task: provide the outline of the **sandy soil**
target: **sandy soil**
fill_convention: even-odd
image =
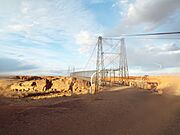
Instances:
[[[120,90],[116,89],[115,91],[107,91],[99,93],[95,95],[89,95],[66,97],[56,98],[37,100],[25,99],[14,99],[0,98],[0,135],[179,135],[180,131],[180,97],[164,94],[160,96],[150,92],[138,89],[130,88],[123,88],[125,89],[120,88]]]

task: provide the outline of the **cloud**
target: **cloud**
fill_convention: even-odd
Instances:
[[[93,45],[94,47],[97,41],[97,39],[94,35],[94,34],[87,31],[80,31],[76,36],[75,34],[75,38],[76,44],[80,45],[80,50],[79,48],[80,53],[85,53],[89,51],[90,51],[90,50],[92,47]]]
[[[91,0],[90,2],[93,4],[98,4],[105,3],[107,1],[105,0]]]
[[[18,65],[22,64],[27,65],[32,65],[41,69],[41,70],[55,70],[59,68],[66,68],[70,63],[79,66],[79,63],[86,57],[80,58],[79,51],[82,47],[86,48],[85,46],[91,42],[90,36],[94,33],[99,30],[99,25],[96,21],[93,14],[87,9],[85,7],[82,0],[76,0],[78,1],[70,0],[50,0],[40,0],[36,1],[32,0],[22,0],[10,1],[12,0],[2,1],[0,0],[0,57],[4,57],[8,59],[13,59],[19,61]],[[80,40],[80,36],[83,36],[84,40]],[[75,56],[78,60],[73,60]]]
[[[18,0],[14,1],[10,0],[0,0],[0,57],[11,59],[18,61],[17,65],[21,66],[32,65],[41,69],[36,72],[53,71],[62,68],[66,68],[70,64],[78,67],[87,61],[87,52],[91,51],[97,40],[96,33],[101,33],[103,28],[103,30],[112,29],[112,27],[108,26],[103,27],[100,23],[105,22],[115,24],[115,25],[119,23],[114,20],[120,20],[121,24],[117,26],[115,32],[109,36],[119,35],[122,33],[135,33],[143,31],[142,29],[147,30],[172,30],[172,28],[177,31],[180,27],[179,18],[180,5],[179,0],[137,0],[133,1],[129,0],[111,0],[113,1],[99,0],[86,1],[82,0],[50,0]],[[139,47],[131,46],[133,48],[128,48],[130,53],[128,53],[130,66],[132,65],[137,66],[150,66],[151,70],[154,68],[159,68],[159,64],[164,68],[172,65],[179,66],[178,58],[179,56],[179,50],[178,43],[168,43],[162,42],[160,43],[155,41],[150,43],[143,41],[147,44],[152,46]],[[98,16],[98,9],[94,9],[92,4],[102,4],[104,17],[99,21],[97,20]],[[104,8],[111,7],[110,13],[104,13]],[[114,15],[112,21],[108,16]],[[142,46],[143,43],[137,44]],[[136,43],[130,43],[134,45]]]
[[[22,25],[18,24],[14,24],[16,25],[9,25],[8,27],[10,31],[18,32],[19,31],[27,31],[32,28],[30,27],[33,27],[33,24],[20,24]]]
[[[95,20],[93,15],[89,11],[85,9],[82,1],[80,0],[75,1],[73,0],[60,0],[62,1],[54,0],[50,1],[46,0],[31,1],[25,0],[19,0],[18,5],[13,2],[12,5],[10,1],[9,7],[8,5],[6,10],[4,7],[2,11],[0,8],[0,11],[5,12],[9,9],[5,15],[1,15],[3,19],[0,23],[0,28],[3,36],[8,35],[13,32],[17,34],[24,35],[24,37],[33,41],[42,42],[40,41],[48,40],[48,42],[52,42],[56,41],[60,39],[66,41],[70,40],[80,31],[88,31],[90,32],[95,31],[99,28]],[[13,6],[17,11],[15,12],[9,12]],[[3,5],[3,2],[0,1],[0,5]]]
[[[0,73],[4,72],[8,72],[12,71],[10,72],[14,71],[25,70],[37,69],[38,68],[33,65],[25,65],[21,63],[22,62],[15,60],[17,59],[4,58],[0,58]]]
[[[119,0],[120,3],[124,4],[128,4],[129,0]]]
[[[146,32],[150,31],[157,30],[176,31],[180,30],[180,23],[179,19],[180,9],[180,1],[178,0],[137,0],[133,1],[117,1],[116,3],[119,7],[119,11],[121,15],[119,25],[116,25],[114,29],[106,33],[106,35],[117,36],[127,33],[135,33]]]
[[[77,44],[82,45],[92,45],[94,42],[93,34],[88,32],[89,31],[81,31],[75,36],[76,42]]]
[[[174,43],[165,43],[167,44],[161,43],[153,43],[155,44],[150,44],[135,48],[128,48],[128,62],[131,68],[132,67],[140,67],[144,70],[150,71],[155,70],[162,70],[162,73],[165,68],[180,67],[180,61],[178,60],[180,57],[180,47]]]
[[[167,18],[168,18],[178,9],[180,9],[180,1],[178,0],[145,0],[147,1],[141,0],[136,0],[135,3],[133,3],[129,4],[129,5],[127,13],[125,20],[126,24],[129,25],[135,25],[148,24],[145,28],[148,30],[155,28],[159,25],[165,22]]]
[[[149,75],[166,75],[170,74],[170,75],[174,74],[175,75],[180,74],[180,67],[173,67],[163,68],[163,70],[161,69],[147,70],[144,69],[140,67],[133,67],[135,68],[131,68],[130,72],[129,70],[130,75],[138,76]]]
[[[180,47],[175,43],[170,43],[168,44],[164,44],[159,46],[155,45],[146,45],[145,47],[145,51],[150,52],[157,52],[155,53],[159,52],[157,53],[167,52],[180,51]]]
[[[43,69],[51,69],[62,68],[64,64],[67,64],[65,57],[64,59],[63,56],[64,54],[63,53],[59,54],[58,50],[56,51],[54,51],[47,48],[49,47],[38,47],[15,45],[10,44],[9,46],[2,46],[0,52],[3,57],[11,59],[14,59],[20,62],[16,64],[27,65],[33,65],[36,67]]]
[[[116,25],[114,29],[112,29],[105,34],[110,37],[117,36],[121,36],[121,34],[126,34],[143,33],[153,31],[159,32],[174,31],[180,31],[180,20],[179,22],[180,14],[180,0],[147,0],[121,1],[119,0],[114,4],[119,6],[119,11],[121,14],[120,20],[118,25]],[[127,47],[127,51],[129,67],[131,72],[144,73],[148,72],[149,74],[154,73],[164,73],[177,72],[180,66],[179,57],[180,59],[180,51],[179,40],[172,40],[164,39],[160,40],[160,39],[156,40],[157,36],[155,36],[150,39],[142,37],[140,38],[133,37],[132,39],[128,37],[125,39]],[[169,37],[169,38],[178,36],[173,35],[171,36],[164,36],[163,38]]]

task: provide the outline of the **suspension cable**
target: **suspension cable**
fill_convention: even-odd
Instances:
[[[85,66],[84,67],[84,71],[86,69],[89,64],[90,61],[96,49],[98,43],[96,43],[95,47],[93,49],[92,53],[91,53],[89,58]]]

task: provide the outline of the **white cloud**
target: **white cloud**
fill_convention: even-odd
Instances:
[[[95,36],[87,31],[80,31],[76,36],[75,34],[75,39],[77,44],[82,45],[90,45],[94,44],[94,39],[96,38],[92,36]]]
[[[79,52],[82,54],[88,54],[86,53],[91,51],[91,49],[93,49],[97,42],[98,38],[98,36],[103,35],[101,34],[97,34],[86,31],[82,31],[84,30],[80,31],[77,35],[74,36],[76,43],[76,44],[80,45]]]
[[[127,13],[125,20],[126,24],[129,25],[136,25],[147,24],[145,27],[145,29],[150,30],[157,27],[158,26],[165,22],[167,18],[168,18],[178,9],[180,9],[180,1],[178,0],[145,0],[147,1],[141,0],[137,0],[133,3],[129,4],[128,10]]]
[[[90,1],[92,4],[96,4],[105,3],[106,0],[92,0]]]
[[[175,31],[176,31],[180,30],[180,22],[178,18],[179,18],[180,12],[180,1],[178,0],[137,0],[133,1],[130,1],[123,3],[119,1],[115,4],[119,6],[119,10],[121,14],[121,16],[119,25],[115,26],[115,28],[108,33],[106,34],[108,35],[119,36],[120,34],[129,33],[133,33],[146,32],[158,29],[158,30]]]
[[[75,38],[74,36],[77,45],[78,43],[80,46],[79,51],[82,55],[82,53],[86,53],[93,47],[91,46],[95,46],[97,38],[96,40],[96,38],[93,34],[87,31],[80,31],[76,36],[75,34]]]
[[[60,1],[56,0],[50,1],[41,0],[35,1],[21,0],[21,4],[17,5],[17,12],[8,12],[6,17],[5,15],[4,17],[5,19],[0,23],[7,24],[5,25],[0,25],[0,28],[4,31],[3,35],[8,34],[12,32],[26,32],[25,34],[32,40],[35,38],[36,41],[38,39],[35,37],[45,37],[50,36],[56,39],[58,39],[63,38],[63,39],[68,37],[71,38],[80,31],[83,30],[94,31],[97,27],[96,21],[95,21],[93,16],[88,10],[84,9],[84,8],[81,1],[80,0],[76,1],[72,0],[65,1],[65,0]],[[12,10],[8,8],[7,9],[3,9],[4,13],[7,10]],[[2,2],[1,1],[0,6]]]
[[[15,31],[13,32],[24,31],[29,31],[33,26],[33,24],[21,24],[23,25],[19,24],[14,24],[16,25],[8,25],[9,31]]]
[[[175,75],[180,74],[180,67],[172,67],[162,68],[164,69],[159,68],[159,69],[157,68],[153,70],[144,70],[144,68],[142,67],[133,67],[135,68],[131,68],[129,72],[131,76],[132,75],[133,77],[133,75],[137,76],[150,75],[170,75],[174,74]]]
[[[149,44],[147,40],[146,43],[146,44],[143,42],[145,44],[135,48],[136,47],[128,47],[127,56],[128,54],[128,62],[130,66],[131,67],[138,66],[142,67],[142,69],[149,71],[158,70],[160,69],[165,72],[164,68],[165,69],[167,68],[180,67],[180,60],[179,62],[180,54],[180,47],[178,43],[178,41],[176,44],[172,42],[167,43],[169,42],[163,43],[165,42],[158,42],[157,40],[153,42],[155,43],[154,44],[150,43]],[[140,43],[134,42],[130,44],[138,44]],[[131,46],[129,43],[128,46]]]
[[[129,0],[119,0],[120,3],[124,4],[128,4]]]
[[[79,52],[78,49],[85,48],[86,44],[93,44],[91,38],[92,34],[90,33],[95,33],[99,28],[99,26],[94,18],[93,14],[84,7],[83,1],[79,0],[76,1],[72,0],[54,0],[50,1],[46,0],[37,0],[39,1],[31,0],[32,1],[26,0],[9,1],[11,0],[3,1],[0,0],[0,39],[0,56],[16,59],[22,63],[27,64],[31,64],[42,69],[54,69],[67,67],[69,63],[76,64],[79,66],[77,60],[72,62],[72,57],[76,56],[78,60],[79,56]],[[68,52],[71,52],[71,56],[69,56]],[[79,37],[83,36],[83,40]]]
[[[146,45],[145,47],[145,51],[150,52],[156,53],[160,53],[164,52],[162,53],[167,52],[175,52],[180,51],[180,47],[174,43],[170,43],[168,44],[164,44],[156,46],[158,45]]]
[[[61,61],[62,63],[58,62],[58,57],[62,57],[62,54],[60,54],[57,52],[52,51],[45,48],[29,47],[17,45],[11,45],[7,46],[2,46],[0,51],[1,55],[2,55],[7,58],[13,58],[21,62],[22,67],[24,65],[33,65],[39,68],[47,69],[51,67],[53,63],[54,67],[54,68],[61,67],[63,67],[63,63],[66,63],[64,60],[64,59],[61,58]]]

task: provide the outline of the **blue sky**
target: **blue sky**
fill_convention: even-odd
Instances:
[[[77,68],[83,68],[96,42],[96,38],[98,35],[107,36],[118,36],[125,33],[138,33],[176,31],[180,31],[180,0],[37,0],[0,0],[0,74],[24,74],[28,75],[32,74],[43,75],[58,75],[61,70],[68,69],[69,66],[73,66]],[[180,71],[180,44],[179,40],[163,40],[147,39],[143,40],[131,39],[126,39],[127,50],[130,73],[135,74],[140,74],[176,73]]]

